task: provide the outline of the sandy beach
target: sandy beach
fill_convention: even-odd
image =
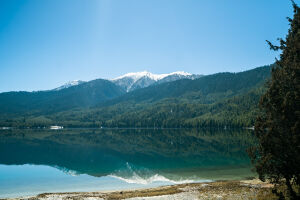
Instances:
[[[30,197],[12,198],[15,200],[68,200],[72,199],[77,200],[105,200],[114,199],[143,200],[186,200],[201,199],[205,200],[212,199],[231,199],[236,200],[241,199],[245,200],[249,199],[265,199],[270,196],[270,189],[273,185],[266,183],[264,183],[256,179],[252,180],[236,181],[219,181],[207,183],[196,183],[173,185],[147,189],[131,190],[107,192],[81,192],[59,193],[47,193],[36,195],[38,196]]]

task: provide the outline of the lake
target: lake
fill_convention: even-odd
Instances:
[[[185,129],[92,129],[30,130],[25,130],[0,130],[0,198],[35,195],[40,193],[49,192],[101,191],[105,191],[142,188],[182,183],[211,181],[218,180],[237,180],[256,176],[251,170],[250,162],[246,152],[247,148],[256,142],[250,130],[225,130],[207,129],[203,130]]]

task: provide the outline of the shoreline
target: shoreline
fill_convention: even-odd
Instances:
[[[44,193],[31,197],[5,198],[3,199],[7,200],[57,200],[72,199],[81,200],[88,199],[86,200],[117,199],[143,200],[145,199],[149,200],[164,199],[162,200],[181,199],[220,199],[226,198],[233,199],[264,199],[265,195],[269,195],[269,190],[274,186],[268,183],[262,182],[257,179],[252,180],[230,181],[221,181],[198,183],[189,183],[172,185],[143,189],[134,189],[114,191],[76,192],[54,193]]]

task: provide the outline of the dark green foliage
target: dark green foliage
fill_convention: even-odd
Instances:
[[[175,98],[161,100],[155,103],[129,104],[124,103],[113,106],[103,108],[92,112],[85,117],[92,119],[96,117],[96,121],[103,121],[102,126],[113,127],[157,127],[161,128],[172,127],[184,127],[188,128],[195,127],[220,127],[229,126],[238,127],[253,126],[257,110],[255,106],[256,105],[261,94],[257,91],[251,91],[249,93],[224,100],[219,101],[211,104],[200,104],[196,101],[192,102],[187,99],[181,99],[179,100]],[[119,112],[115,115],[105,117],[105,114],[114,113]]]
[[[300,186],[300,97],[300,13],[300,9],[294,2],[294,16],[293,20],[289,20],[291,24],[288,34],[285,40],[280,39],[280,46],[275,46],[271,44],[271,49],[276,50],[281,50],[280,60],[277,61],[277,67],[272,68],[272,75],[271,80],[268,84],[268,88],[266,92],[261,98],[260,103],[261,113],[256,121],[255,128],[255,133],[259,140],[259,146],[252,151],[252,158],[256,165],[256,169],[261,180],[269,179],[272,182],[278,184],[284,181],[288,189],[288,198],[293,199],[298,199],[300,194],[293,189],[293,185]]]

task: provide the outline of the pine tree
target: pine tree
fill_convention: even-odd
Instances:
[[[279,39],[280,45],[276,46],[267,41],[271,49],[277,51],[281,51],[280,57],[272,71],[271,79],[268,83],[266,93],[261,97],[260,104],[260,108],[261,112],[256,121],[255,128],[255,134],[258,138],[259,143],[250,156],[252,157],[255,166],[261,180],[269,180],[277,185],[284,181],[287,189],[287,197],[291,199],[299,199],[299,191],[296,191],[294,186],[299,189],[300,181],[300,80],[300,9],[292,0],[294,11],[293,19],[289,18],[290,28],[285,39]],[[284,195],[275,190],[273,191],[282,197]]]

